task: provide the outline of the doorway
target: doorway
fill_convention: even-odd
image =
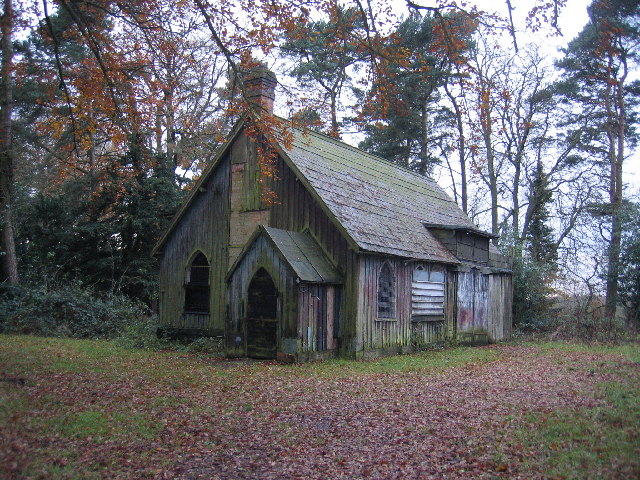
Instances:
[[[248,292],[246,328],[247,356],[253,358],[276,359],[278,338],[278,291],[272,279],[266,269],[262,268],[256,272],[249,285]]]

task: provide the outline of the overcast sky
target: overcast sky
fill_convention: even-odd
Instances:
[[[562,35],[551,35],[551,29],[544,29],[534,34],[526,30],[526,17],[534,5],[544,3],[548,0],[510,0],[514,8],[513,15],[514,24],[517,31],[517,40],[520,47],[527,43],[532,42],[545,46],[549,56],[560,57],[559,49],[564,47],[579,34],[588,20],[587,7],[592,0],[567,0],[566,5],[560,12],[558,22]],[[624,182],[630,185],[630,193],[640,197],[640,152],[636,151],[633,156],[625,160],[624,171]],[[489,12],[495,12],[506,18],[508,14],[506,0],[466,0],[468,4],[475,4],[479,9]],[[413,0],[416,4],[428,6],[434,5],[434,0]],[[405,0],[393,0],[400,8],[404,8]],[[505,42],[513,42],[505,34]],[[635,72],[635,77],[639,76],[640,72]]]

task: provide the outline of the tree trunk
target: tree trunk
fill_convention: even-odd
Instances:
[[[427,108],[428,104],[428,100],[426,97],[421,104],[421,127],[422,133],[420,141],[420,154],[421,160],[420,173],[425,174],[431,174],[431,165],[429,165],[429,129],[428,112]]]
[[[0,137],[0,213],[1,217],[0,260],[2,267],[2,275],[0,281],[5,281],[13,285],[18,284],[17,256],[16,255],[13,222],[13,155],[11,142],[12,138],[12,105],[13,67],[12,48],[13,6],[11,0],[4,0],[4,10],[1,21],[2,37],[1,41],[2,57],[2,82],[0,122],[2,127]]]
[[[622,218],[621,220],[623,202],[622,179],[622,172],[624,156],[624,146],[626,122],[626,113],[624,99],[624,83],[626,79],[627,71],[626,57],[622,56],[622,74],[613,86],[611,81],[607,89],[606,105],[608,112],[608,132],[610,143],[609,157],[611,162],[609,184],[609,193],[611,209],[611,238],[607,253],[607,264],[606,299],[605,304],[607,317],[612,325],[616,313],[618,298],[618,282],[619,278],[622,228]]]
[[[330,135],[335,138],[340,138],[339,124],[337,118],[337,94],[332,91],[330,95],[331,97],[330,102],[331,100],[331,107],[330,105],[331,110],[330,115],[331,113],[331,131]]]
[[[487,165],[487,175],[486,182],[490,192],[491,212],[491,233],[497,236],[499,228],[498,207],[498,188],[495,165],[495,155],[493,147],[492,134],[490,96],[489,87],[485,85],[481,85],[480,110],[480,117],[483,140],[485,145]],[[493,242],[497,245],[497,238],[493,238]]]
[[[468,213],[468,204],[467,184],[466,163],[465,159],[466,151],[466,147],[464,131],[464,126],[462,116],[462,111],[455,98],[449,89],[447,85],[445,85],[445,90],[452,103],[455,113],[456,127],[458,131],[458,147],[461,179],[460,194],[461,207],[464,213]]]

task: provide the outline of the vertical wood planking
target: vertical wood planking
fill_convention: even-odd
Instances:
[[[229,214],[228,207],[230,161],[228,156],[220,160],[219,164],[172,232],[165,243],[160,260],[160,284],[164,299],[160,320],[164,327],[203,329],[214,335],[221,335],[224,329],[224,318],[226,303],[225,277],[227,267],[228,223]],[[192,254],[197,250],[201,250],[210,262],[210,313],[207,319],[183,316],[185,269]]]

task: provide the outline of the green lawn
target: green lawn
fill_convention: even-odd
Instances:
[[[76,340],[0,335],[0,478],[227,478],[231,479],[280,478],[640,478],[640,346],[596,347],[559,343],[533,343],[441,350],[364,362],[338,360],[302,365],[279,365],[269,362],[228,361],[192,354],[125,349],[107,341]]]

